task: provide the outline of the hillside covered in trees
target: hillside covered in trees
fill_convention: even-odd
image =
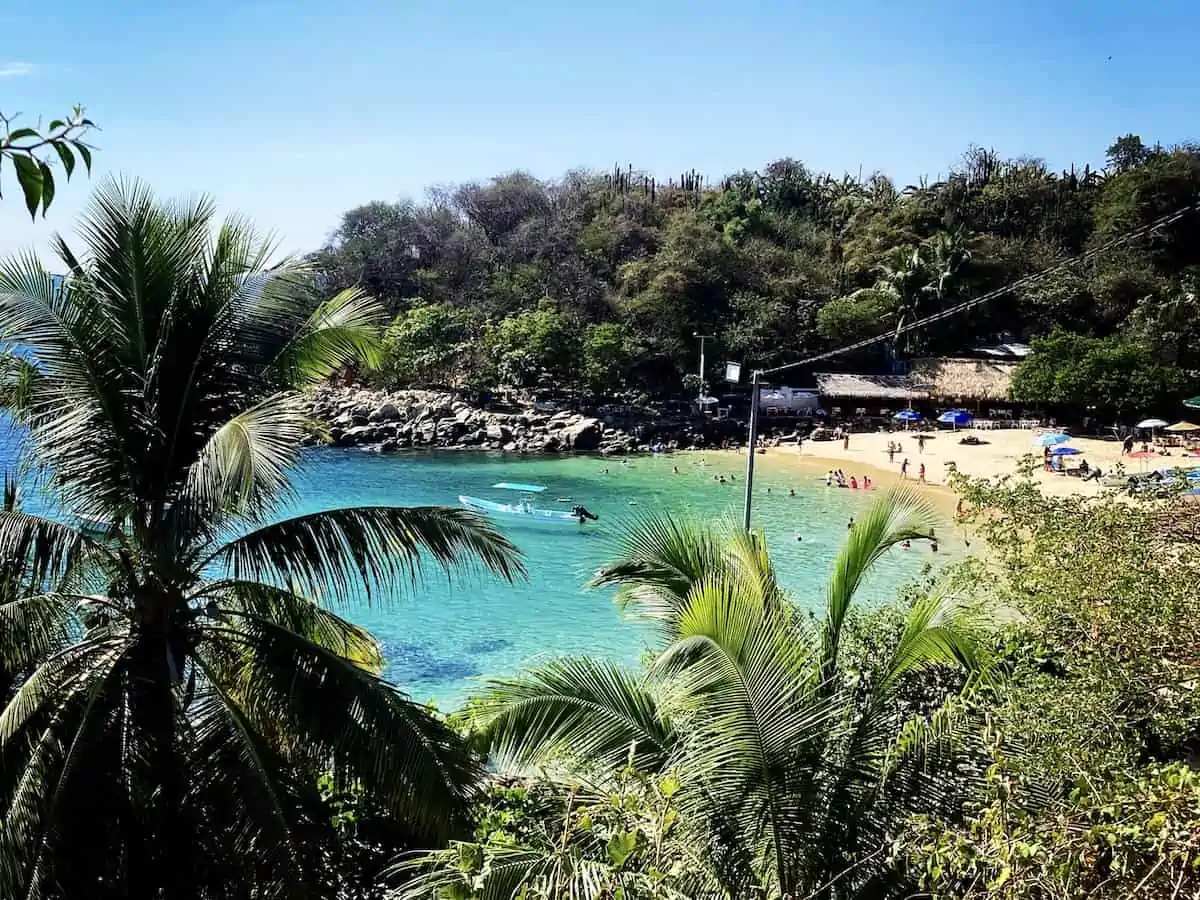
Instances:
[[[884,174],[836,178],[787,158],[710,184],[694,171],[664,184],[631,169],[602,174],[575,171],[550,183],[517,171],[482,182],[429,190],[426,202],[376,202],[349,211],[315,261],[329,291],[360,284],[385,302],[395,316],[383,378],[393,383],[442,382],[470,386],[554,384],[599,391],[629,388],[660,393],[676,390],[698,361],[694,333],[711,334],[708,379],[728,357],[755,367],[779,365],[872,336],[892,334],[907,323],[1101,247],[1200,200],[1200,147],[1151,147],[1129,134],[1108,148],[1106,167],[1052,172],[1040,159],[1002,159],[995,151],[971,148],[945,180],[901,187]],[[1194,312],[1200,281],[1200,215],[1194,210],[1169,226],[1137,237],[937,325],[840,357],[839,366],[885,372],[912,356],[954,354],[995,338],[1034,340],[1037,349],[1013,387],[1027,401],[1098,406],[1113,411],[1172,403],[1197,387],[1192,369],[1200,358],[1200,324]],[[1078,373],[1118,370],[1122,377],[1081,396]]]

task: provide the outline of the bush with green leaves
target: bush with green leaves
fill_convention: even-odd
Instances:
[[[671,900],[711,896],[703,874],[707,864],[684,839],[675,800],[680,790],[679,778],[671,774],[651,776],[627,765],[601,782],[559,781],[543,776],[495,782],[477,807],[475,840],[455,843],[442,852],[415,855],[395,868],[391,875],[405,883],[392,894],[398,900],[429,898],[521,897],[527,900],[555,900],[564,896],[584,898],[612,897],[627,900]]]
[[[1010,616],[996,655],[1006,674],[978,706],[989,768],[986,789],[967,803],[963,822],[919,818],[894,851],[934,896],[1031,900],[1194,896],[1200,887],[1200,783],[1193,768],[1200,737],[1200,518],[1196,505],[1177,499],[1141,502],[1125,497],[1044,497],[1031,479],[989,481],[958,479],[958,487],[977,511],[970,519],[989,547],[981,578]]]

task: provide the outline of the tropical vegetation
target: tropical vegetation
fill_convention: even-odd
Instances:
[[[1200,276],[1200,148],[1151,146],[1128,134],[1110,145],[1104,169],[1080,165],[1058,173],[1036,158],[1005,159],[991,149],[971,148],[943,179],[902,186],[881,173],[855,177],[821,174],[790,158],[708,183],[694,171],[664,182],[627,168],[605,173],[576,171],[549,182],[518,172],[430,192],[425,202],[376,202],[350,210],[313,260],[327,292],[361,284],[386,304],[397,334],[423,337],[394,341],[378,378],[392,385],[438,383],[469,387],[559,385],[600,393],[630,389],[672,393],[697,366],[697,333],[715,336],[708,349],[706,379],[716,381],[726,358],[754,367],[782,365],[874,337],[876,343],[835,359],[833,365],[876,371],[900,370],[911,356],[956,354],[996,340],[1039,340],[1017,398],[1031,404],[1070,405],[1070,372],[1080,360],[1118,357],[1121,372],[1133,372],[1139,385],[1130,393],[1116,385],[1094,390],[1086,405],[1121,415],[1133,403],[1144,413],[1196,392],[1200,337],[1194,310]],[[1011,285],[1012,289],[955,316],[952,326],[899,333],[918,319]],[[1188,207],[1191,211],[1152,231],[1146,227]]]
[[[335,612],[344,603],[386,600],[429,565],[449,570],[475,562],[506,578],[522,571],[515,547],[485,521],[461,509],[358,507],[288,515],[292,473],[311,425],[301,388],[377,353],[381,316],[375,301],[353,289],[320,301],[302,265],[271,261],[271,248],[237,219],[219,224],[208,201],[164,204],[138,183],[109,183],[98,191],[81,226],[82,248],[55,242],[68,276],[61,285],[30,255],[0,264],[0,323],[5,341],[23,351],[5,360],[5,397],[25,436],[32,472],[56,507],[52,519],[24,510],[10,490],[0,517],[0,689],[0,895],[7,897],[230,897],[291,895],[322,884],[320,847],[337,839],[319,778],[353,788],[390,818],[392,842],[422,846],[460,834],[480,776],[480,760],[444,722],[380,677],[381,651],[370,635]]]
[[[914,494],[886,493],[848,529],[822,597],[793,597],[777,580],[764,534],[656,515],[633,523],[594,580],[654,637],[640,668],[587,657],[559,658],[492,681],[450,718],[415,702],[382,676],[382,649],[348,612],[419,588],[420,573],[477,567],[508,579],[523,573],[515,546],[465,510],[371,506],[296,513],[293,479],[315,432],[305,390],[349,368],[398,383],[537,384],[551,371],[596,392],[679,384],[693,329],[719,333],[719,348],[767,363],[875,334],[882,365],[1004,331],[1036,340],[1013,390],[1082,409],[1143,410],[1194,385],[1195,217],[1039,280],[966,313],[956,328],[903,332],[914,319],[1195,203],[1200,164],[1195,148],[1148,148],[1130,135],[1111,146],[1106,171],[1057,174],[976,150],[948,181],[897,192],[884,178],[835,182],[787,162],[707,188],[694,173],[666,186],[622,171],[546,185],[521,175],[434,195],[429,206],[372,206],[312,261],[283,260],[241,220],[217,222],[210,202],[163,203],[137,182],[103,184],[81,222],[79,246],[56,238],[61,279],[30,255],[0,262],[0,400],[21,433],[23,467],[5,480],[0,512],[0,896],[28,898],[488,898],[984,898],[1030,900],[1196,896],[1200,889],[1200,591],[1200,509],[1185,498],[1044,498],[1031,479],[957,480],[964,507],[954,526],[989,549],[879,607],[861,603],[860,585],[901,544],[931,540],[941,524]]]
[[[411,882],[401,897],[428,897],[433,887],[475,887],[482,896],[623,896],[628,897],[879,896],[896,882],[889,860],[889,836],[912,812],[933,810],[951,816],[959,779],[938,779],[939,721],[987,680],[990,666],[978,608],[945,583],[920,595],[868,660],[844,653],[856,590],[891,547],[932,536],[931,513],[912,495],[901,493],[883,498],[854,524],[835,562],[819,620],[789,598],[775,577],[763,536],[656,517],[637,523],[624,538],[619,559],[598,573],[596,585],[615,585],[627,613],[652,623],[657,639],[643,673],[590,657],[561,659],[494,682],[473,702],[467,718],[497,763],[553,775],[559,785],[552,837],[503,830],[408,864],[431,869]],[[594,812],[597,785],[615,794],[618,809],[647,821],[620,821],[615,829]],[[914,705],[904,693],[916,678],[932,689]],[[931,669],[950,674],[943,685],[926,677]],[[639,788],[628,803],[630,781]]]

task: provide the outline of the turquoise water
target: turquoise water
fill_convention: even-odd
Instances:
[[[482,676],[513,673],[524,663],[556,655],[584,653],[635,663],[647,641],[641,626],[622,620],[609,591],[586,589],[588,578],[609,558],[622,521],[639,514],[663,511],[712,521],[727,516],[740,522],[744,458],[722,455],[680,454],[618,461],[586,457],[536,458],[454,453],[381,456],[354,450],[314,449],[297,475],[298,500],[291,512],[298,513],[349,505],[456,505],[459,494],[502,499],[490,485],[502,481],[534,482],[549,487],[538,503],[553,506],[556,497],[571,497],[601,516],[598,530],[581,533],[573,528],[502,523],[503,529],[522,550],[529,577],[511,585],[484,573],[457,574],[449,579],[432,566],[415,590],[368,605],[365,600],[340,612],[370,629],[382,643],[388,665],[386,675],[416,699],[436,701],[444,710],[458,705]],[[871,499],[869,493],[825,487],[822,479],[777,460],[766,460],[757,477],[755,524],[765,529],[780,578],[801,604],[815,608],[822,604],[824,585],[848,521]],[[869,603],[887,599],[932,561],[927,549],[890,552],[860,593]],[[0,424],[0,463],[10,469],[16,462],[16,441]],[[958,555],[952,541],[943,542],[942,561]],[[27,505],[34,513],[44,508],[38,497],[26,494]],[[737,479],[725,485],[713,479],[720,475]]]
[[[579,533],[576,529],[503,523],[504,530],[524,552],[528,578],[512,585],[483,574],[448,579],[433,572],[417,590],[373,608],[355,607],[346,614],[371,629],[382,642],[388,662],[387,676],[420,700],[436,700],[444,709],[458,704],[482,675],[510,673],[531,660],[564,654],[585,653],[635,662],[646,642],[641,626],[622,620],[609,592],[584,588],[596,568],[612,556],[612,543],[623,519],[658,510],[713,520],[729,514],[740,520],[744,459],[683,454],[618,461],[583,457],[535,459],[469,454],[379,456],[355,451],[314,450],[299,478],[303,512],[350,504],[456,504],[459,493],[488,498],[503,494],[489,486],[504,479],[547,485],[539,505],[552,505],[556,497],[571,497],[601,516],[599,531]],[[869,502],[870,494],[829,488],[811,474],[786,473],[778,463],[758,473],[754,522],[765,529],[781,579],[804,605],[821,605],[825,581],[849,518]],[[870,602],[893,596],[898,586],[918,575],[930,560],[928,551],[916,550],[891,552],[861,593]],[[733,474],[737,481],[722,485],[713,478]]]

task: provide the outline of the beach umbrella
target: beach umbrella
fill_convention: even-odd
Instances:
[[[1056,446],[1050,451],[1051,455],[1058,456],[1078,455],[1084,452],[1074,447],[1066,446]]]
[[[1200,431],[1200,426],[1186,421],[1181,421],[1165,427],[1164,431],[1176,433],[1184,433]]]
[[[971,425],[973,418],[968,412],[961,410],[949,410],[939,415],[937,421],[943,424],[950,424],[954,427]]]
[[[905,409],[899,411],[893,415],[892,419],[899,421],[911,422],[922,421],[923,417],[919,411],[909,409]]]
[[[1138,423],[1136,427],[1140,429],[1145,429],[1152,430],[1167,427],[1168,423],[1164,420],[1155,418],[1148,418]]]
[[[1192,409],[1200,409],[1200,395],[1183,401],[1183,406]]]
[[[1070,440],[1070,436],[1062,433],[1046,433],[1035,437],[1033,442],[1035,446],[1045,447],[1052,446],[1066,442]]]

